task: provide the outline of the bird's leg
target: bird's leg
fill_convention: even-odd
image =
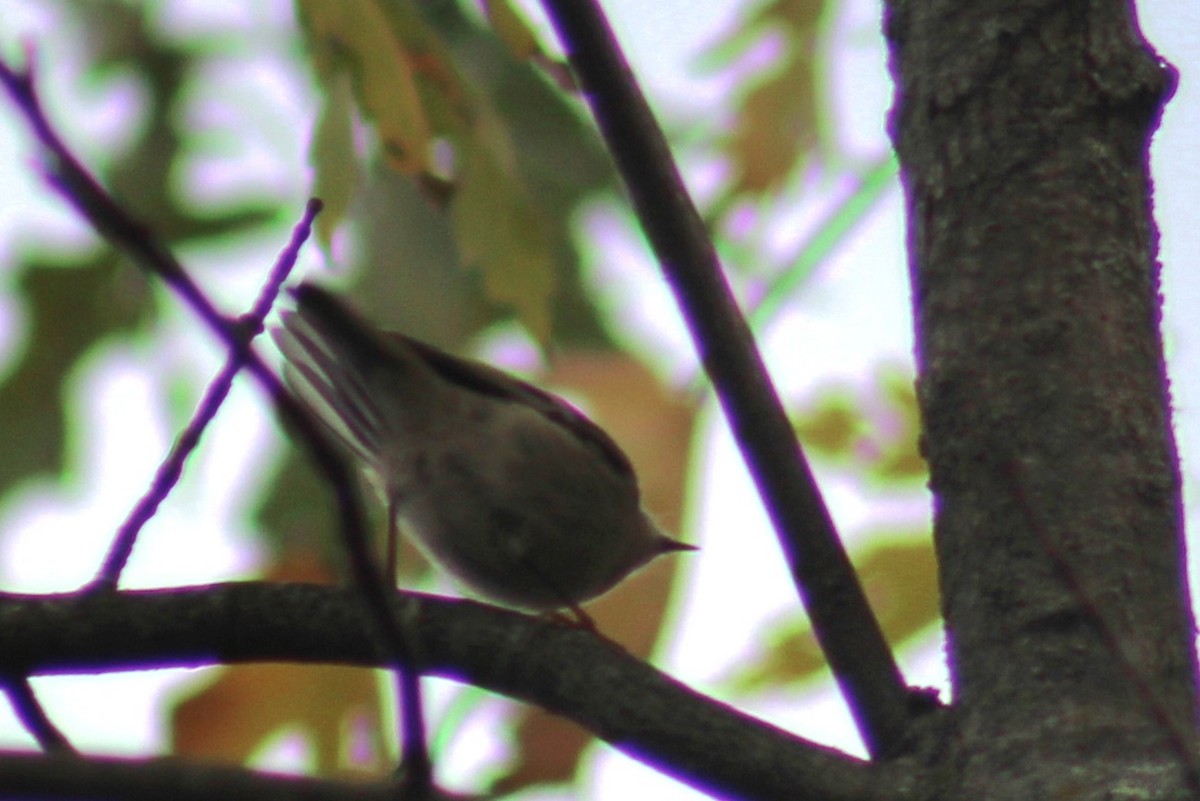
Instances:
[[[399,533],[393,504],[389,502],[387,506],[387,537],[384,568],[384,575],[390,586],[394,588],[397,582],[398,564],[398,541]]]
[[[563,609],[544,612],[541,616],[545,619],[561,625],[586,631],[596,634],[600,634],[593,618],[578,605],[574,603],[568,603]]]

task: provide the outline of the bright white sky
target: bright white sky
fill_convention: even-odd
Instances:
[[[99,435],[78,454],[74,478],[66,485],[30,486],[0,509],[0,586],[13,592],[71,591],[92,576],[113,530],[145,486],[175,432],[157,407],[153,373],[177,371],[179,359],[191,359],[201,375],[212,374],[219,352],[197,340],[184,320],[157,346],[112,346],[77,377],[77,388],[93,399],[77,424]],[[704,507],[692,510],[703,558],[694,559],[680,636],[658,660],[664,669],[706,692],[749,645],[757,624],[795,606],[795,597],[741,462],[722,425],[710,414],[712,434],[702,470]],[[911,362],[911,341],[899,190],[882,203],[851,244],[836,254],[801,303],[783,315],[764,337],[765,353],[784,391],[794,397],[834,379],[859,380],[882,361]],[[1158,0],[1140,3],[1146,35],[1184,75],[1155,143],[1154,161],[1167,312],[1165,323],[1184,470],[1200,458],[1200,272],[1200,229],[1194,219],[1200,168],[1195,131],[1200,130],[1200,97],[1192,76],[1200,73],[1200,13],[1190,4]],[[177,585],[245,577],[255,568],[241,516],[249,500],[241,484],[268,464],[271,438],[259,397],[244,389],[235,391],[185,481],[142,538],[127,574],[128,586]],[[236,195],[244,185],[265,186],[298,208],[309,190],[303,140],[293,133],[308,130],[315,102],[278,67],[280,42],[233,40],[230,46],[245,61],[198,90],[196,121],[231,143],[220,164],[198,164],[207,185]],[[694,76],[695,54],[725,26],[738,5],[722,1],[607,2],[632,64],[660,108],[687,113],[718,97],[719,85]],[[153,753],[161,747],[159,696],[195,681],[187,671],[37,681],[51,714],[82,749],[121,754]],[[134,91],[129,83],[78,86],[79,59],[69,50],[78,31],[62,32],[62,23],[39,13],[37,0],[6,0],[0,46],[10,56],[24,39],[37,45],[42,87],[54,119],[72,122],[66,133],[87,162],[101,157],[132,123],[114,115],[113,93]],[[839,115],[864,159],[888,147],[883,127],[890,94],[875,2],[848,0],[837,25]],[[0,108],[0,264],[13,262],[13,244],[33,232],[64,247],[88,241],[87,230],[31,177],[29,147],[10,109]],[[836,695],[823,691],[760,699],[747,710],[820,742],[858,752],[857,739]],[[686,353],[686,337],[644,251],[617,240],[623,276],[639,286],[630,324],[668,344],[667,353]],[[247,15],[262,22],[290,19],[288,1],[170,0],[162,19],[170,31],[244,29]],[[597,752],[588,784],[594,797],[624,797],[694,798],[697,794],[606,749]],[[830,485],[830,508],[850,539],[881,513],[848,489]],[[238,245],[235,252],[186,254],[203,281],[207,268],[236,259],[255,265],[270,263],[282,239]],[[902,655],[907,678],[915,684],[945,686],[938,642]],[[6,363],[21,344],[19,310],[5,297],[0,300],[0,363]],[[208,282],[231,308],[241,308],[257,286],[258,275],[233,276],[224,268],[220,284]],[[0,748],[28,744],[29,738],[0,704]],[[753,574],[755,594],[726,592]],[[796,342],[821,342],[796,364]],[[282,748],[269,763],[282,767],[296,759]],[[928,514],[920,504],[903,512],[919,522]],[[1198,501],[1193,477],[1187,483],[1189,509]],[[271,118],[257,111],[268,97]]]

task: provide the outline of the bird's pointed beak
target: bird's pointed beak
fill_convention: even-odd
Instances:
[[[661,536],[659,543],[659,552],[664,554],[666,553],[686,551],[694,551],[699,550],[697,546],[682,542],[666,536]]]

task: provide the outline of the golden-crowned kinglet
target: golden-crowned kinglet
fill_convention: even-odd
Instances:
[[[479,596],[510,606],[539,611],[570,607],[586,621],[577,604],[599,596],[658,555],[695,548],[664,535],[641,507],[637,481],[628,458],[604,431],[563,400],[481,362],[459,358],[403,335],[379,331],[322,288],[306,283],[292,290],[297,310],[285,313],[273,335],[286,360],[285,377],[306,406],[351,449],[387,503],[393,524],[414,538],[426,555]]]

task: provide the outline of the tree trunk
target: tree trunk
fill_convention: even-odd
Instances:
[[[1180,485],[1159,327],[1157,236],[1151,217],[1147,143],[1174,84],[1174,72],[1143,41],[1131,6],[1121,2],[960,3],[943,0],[892,0],[886,27],[898,90],[891,130],[903,165],[925,449],[935,500],[935,535],[957,713],[958,785],[952,797],[975,799],[1114,798],[1119,787],[1145,798],[1185,798],[1197,789],[1191,754],[1197,710],[1193,621],[1185,576]]]

